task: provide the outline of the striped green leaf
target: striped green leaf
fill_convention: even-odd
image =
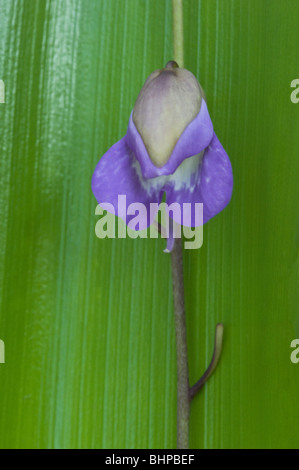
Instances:
[[[89,185],[98,158],[126,132],[129,116],[139,91],[147,76],[172,58],[172,17],[171,0],[0,0],[0,78],[5,85],[5,104],[0,104],[0,337],[5,343],[5,364],[0,364],[0,448],[174,448],[176,439],[176,372],[170,261],[162,240],[97,239],[94,232],[96,203]],[[290,101],[290,82],[298,76],[298,2],[294,0],[184,0],[185,64],[204,86],[216,133],[230,156],[234,173],[234,194],[229,206],[205,226],[203,248],[184,252],[190,379],[195,383],[211,358],[216,323],[221,320],[225,326],[224,350],[218,369],[191,406],[191,448],[298,447],[299,385],[299,366],[290,362],[290,342],[299,336],[298,305],[299,182],[299,106]]]

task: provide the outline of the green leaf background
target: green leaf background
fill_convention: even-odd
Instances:
[[[167,0],[0,0],[0,77],[6,84],[6,103],[0,106],[0,338],[5,341],[6,364],[0,364],[0,448],[175,448],[176,436],[176,369],[170,265],[162,240],[98,240],[94,234],[96,202],[89,187],[92,174],[99,157],[126,132],[128,118],[140,89],[148,75],[172,58],[172,4]],[[298,305],[299,183],[299,105],[292,104],[290,82],[298,76],[299,7],[297,0],[184,0],[185,64],[199,79],[205,90],[215,130],[231,158],[234,174],[234,193],[230,205],[204,227],[204,244],[200,250],[185,250],[184,255],[190,379],[194,383],[205,370],[212,354],[215,324],[221,320],[225,325],[224,351],[217,371],[191,406],[191,448],[298,448],[299,438],[299,366],[290,362],[291,340],[299,337]]]

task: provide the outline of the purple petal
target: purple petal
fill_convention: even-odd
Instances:
[[[112,204],[116,214],[124,220],[127,225],[134,219],[135,215],[128,215],[127,210],[132,203],[142,203],[147,209],[147,213],[143,216],[142,211],[138,215],[138,219],[139,223],[137,229],[142,230],[150,226],[155,218],[157,210],[150,210],[150,203],[156,203],[159,205],[161,200],[160,187],[151,185],[148,181],[143,180],[138,162],[126,143],[125,137],[110,148],[103,156],[97,165],[92,180],[92,190],[99,204],[105,207],[105,203]]]
[[[204,153],[198,172],[191,175],[188,184],[184,184],[178,189],[176,189],[175,181],[170,181],[165,188],[167,196],[166,200],[167,204],[171,204],[175,202],[179,203],[181,207],[181,216],[174,213],[172,218],[178,223],[194,227],[202,224],[195,217],[195,203],[203,203],[203,223],[205,223],[225,208],[231,198],[233,183],[232,167],[229,158],[214,132],[214,136],[210,144]],[[192,203],[191,216],[191,223],[183,223],[183,203]]]
[[[172,174],[182,162],[184,159],[200,153],[209,145],[213,137],[213,126],[208,111],[206,103],[203,99],[200,111],[196,117],[186,128],[177,142],[167,163],[161,168],[157,167],[152,163],[142,139],[134,124],[132,114],[131,114],[127,133],[125,138],[128,145],[136,156],[140,164],[142,172],[144,178],[153,178],[159,176]]]

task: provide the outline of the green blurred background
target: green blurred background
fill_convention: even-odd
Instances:
[[[176,438],[176,371],[170,265],[162,240],[98,240],[94,234],[96,202],[90,188],[91,175],[100,156],[126,132],[129,116],[141,86],[149,74],[172,58],[172,6],[170,0],[0,0],[0,77],[6,84],[6,104],[0,104],[0,338],[5,341],[6,364],[0,364],[0,448],[175,448]],[[209,363],[213,347],[215,324],[220,320],[226,325],[223,355],[217,371],[193,403],[191,417],[191,448],[297,448],[299,443],[299,365],[290,363],[291,340],[299,337],[298,305],[299,185],[299,104],[292,104],[290,82],[299,76],[299,9],[298,0],[184,0],[185,66],[197,76],[206,91],[209,109],[217,135],[230,156],[234,172],[234,193],[230,205],[204,227],[204,243],[202,249],[184,251],[187,314],[191,383],[196,381]]]

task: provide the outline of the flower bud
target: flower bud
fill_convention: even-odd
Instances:
[[[185,69],[179,67],[175,62],[172,61],[167,64],[165,68],[154,72],[149,76],[140,92],[134,107],[133,116],[133,121],[142,139],[151,160],[156,167],[161,168],[167,163],[177,142],[185,129],[199,113],[204,95],[202,90],[198,82],[192,73]]]

